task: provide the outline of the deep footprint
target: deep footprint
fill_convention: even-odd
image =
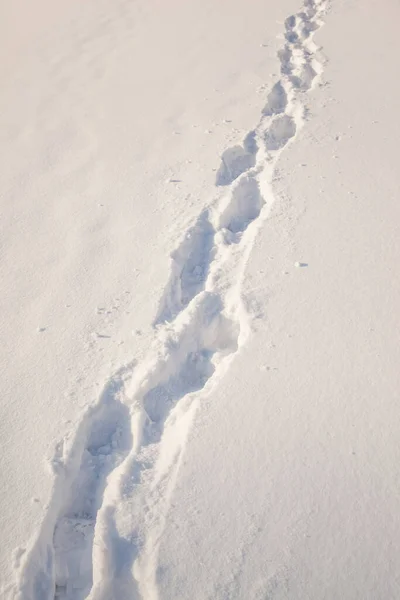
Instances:
[[[243,173],[247,171],[255,165],[258,148],[255,139],[255,132],[251,131],[246,137],[243,142],[243,146],[237,145],[227,149],[222,155],[221,160],[221,165],[217,173],[216,180],[216,186],[225,186],[229,185]]]
[[[259,215],[264,202],[262,198],[257,180],[251,176],[247,175],[242,177],[233,191],[230,200],[229,204],[221,214],[219,223],[220,227],[228,230],[234,234],[238,234],[244,232],[250,223],[256,219]]]
[[[181,244],[172,255],[171,274],[162,299],[160,305],[154,325],[173,320],[181,310],[185,308],[196,295],[202,291],[207,277],[212,256],[215,232],[209,220],[208,211],[204,211],[197,220],[194,226],[190,228]]]
[[[268,96],[266,105],[261,113],[265,116],[270,116],[282,113],[286,110],[288,101],[286,92],[281,82],[279,80],[273,87],[271,91]]]
[[[265,139],[266,149],[270,151],[275,151],[283,148],[296,133],[296,125],[294,119],[286,114],[273,121],[271,125],[265,134]]]
[[[112,382],[103,396],[103,400],[94,413],[87,433],[87,437],[78,472],[70,486],[68,496],[56,524],[53,537],[55,572],[55,600],[84,600],[91,588],[93,577],[92,554],[94,531],[98,511],[101,505],[107,476],[119,463],[131,447],[131,438],[129,426],[129,409],[115,397],[120,387]]]

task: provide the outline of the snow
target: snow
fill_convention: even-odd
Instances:
[[[399,596],[398,525],[398,344],[397,340],[399,184],[396,161],[398,84],[392,76],[396,71],[398,6],[318,0],[272,2],[151,0],[50,4],[41,0],[14,39],[9,31],[19,23],[23,4],[10,6],[2,28],[10,56],[3,56],[1,222],[1,345],[2,397],[0,420],[2,494],[0,567],[4,597],[25,600],[108,600],[190,598],[395,598]]]

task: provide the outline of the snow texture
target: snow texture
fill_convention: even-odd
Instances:
[[[248,259],[258,231],[268,216],[273,200],[271,181],[279,155],[304,125],[304,91],[310,90],[322,68],[312,34],[321,25],[326,6],[325,1],[312,0],[298,13],[286,20],[285,48],[280,54],[281,78],[268,97],[268,110],[264,110],[256,127],[246,135],[243,145],[224,150],[216,184],[225,188],[225,194],[200,215],[172,256],[171,274],[156,320],[157,334],[149,354],[133,370],[111,376],[98,404],[85,415],[67,452],[61,444],[53,461],[56,474],[53,494],[40,532],[28,551],[22,565],[19,586],[23,597],[35,600],[70,600],[122,598],[133,590],[143,598],[157,598],[157,555],[165,518],[196,405],[217,385],[248,338],[250,331],[249,317],[241,300],[241,284]],[[130,521],[120,534],[121,519]]]
[[[399,596],[398,528],[398,349],[395,314],[400,291],[396,269],[398,242],[398,174],[393,162],[381,160],[383,138],[372,130],[381,118],[395,147],[397,121],[388,127],[396,100],[368,40],[354,45],[355,21],[366,22],[373,11],[357,0],[350,6],[325,0],[309,0],[279,21],[280,37],[258,47],[274,49],[268,59],[280,70],[258,88],[258,101],[252,99],[242,79],[234,100],[227,98],[235,71],[249,60],[241,40],[225,81],[222,74],[229,61],[222,48],[215,82],[210,65],[230,27],[249,30],[248,44],[259,24],[248,4],[175,3],[177,44],[163,23],[172,11],[156,0],[134,6],[106,1],[80,9],[66,5],[56,17],[67,22],[61,54],[51,57],[41,96],[30,86],[31,126],[19,127],[9,100],[25,83],[13,78],[4,100],[10,117],[4,139],[22,150],[6,181],[13,202],[4,203],[5,281],[13,281],[11,264],[25,267],[4,294],[16,305],[8,323],[3,323],[6,356],[22,355],[23,382],[10,364],[4,382],[9,396],[14,382],[18,402],[5,404],[1,439],[14,441],[5,445],[3,482],[11,491],[3,505],[5,539],[2,557],[14,551],[11,578],[5,572],[4,597],[22,600],[165,600],[174,599],[395,598]],[[145,41],[144,63],[134,111],[124,85],[131,42],[138,56]],[[211,109],[212,123],[202,121],[208,96],[189,108],[191,98],[198,98],[198,76],[210,92],[222,87],[220,105]],[[374,21],[382,39],[387,28],[391,64],[396,62],[397,30],[379,13]],[[40,471],[44,446],[53,447],[47,479],[32,472],[31,464]],[[367,115],[361,104],[368,91],[372,116],[366,151],[362,149]],[[12,500],[30,495],[32,507],[21,506],[21,522],[16,524]],[[30,324],[31,336],[17,334],[19,318]],[[235,128],[228,114],[243,115],[245,127]],[[35,232],[31,266],[24,247]],[[151,49],[150,37],[165,47],[165,56]],[[26,40],[39,35],[39,28],[27,25]],[[49,5],[42,27],[55,18]],[[336,38],[343,27],[348,36],[341,45]],[[19,400],[32,387],[33,402]],[[65,403],[55,399],[65,384]],[[15,468],[22,447],[21,476]],[[324,74],[332,70],[332,92]],[[371,85],[370,70],[382,85]],[[201,54],[210,43],[215,53]],[[94,138],[103,131],[103,146]],[[210,172],[202,176],[203,160]],[[29,202],[20,195],[26,187]]]

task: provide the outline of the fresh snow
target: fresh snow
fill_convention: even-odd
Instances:
[[[397,70],[399,6],[388,0],[383,4],[336,0],[202,2],[127,0],[23,6],[20,0],[6,9],[2,28],[8,53],[2,55],[1,142],[3,153],[1,216],[2,345],[0,358],[3,390],[1,408],[2,542],[0,560],[3,597],[21,600],[315,599],[396,598],[400,596],[398,445],[399,351],[397,337],[399,216],[396,150],[400,132],[396,116],[399,88],[392,75]]]

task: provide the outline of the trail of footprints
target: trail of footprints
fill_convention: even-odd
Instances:
[[[156,340],[147,360],[129,372],[130,384],[124,384],[129,375],[119,373],[112,378],[95,408],[88,413],[66,458],[54,460],[64,465],[56,479],[54,497],[41,533],[34,544],[22,569],[19,586],[21,600],[78,600],[104,598],[101,591],[102,584],[112,590],[111,581],[94,581],[93,553],[101,544],[99,524],[106,514],[107,488],[114,477],[125,494],[138,497],[136,519],[138,531],[144,521],[143,507],[152,503],[150,514],[162,510],[163,498],[150,492],[149,483],[155,476],[155,467],[163,449],[163,437],[168,427],[176,427],[179,410],[214,380],[240,347],[245,328],[238,284],[257,231],[267,215],[266,209],[272,202],[264,191],[264,181],[271,177],[279,154],[294,137],[304,121],[303,94],[309,90],[322,70],[312,36],[321,24],[320,19],[326,9],[326,0],[306,0],[302,11],[285,19],[284,47],[278,53],[282,75],[269,92],[258,126],[246,136],[242,144],[231,147],[223,153],[215,184],[227,193],[214,205],[202,212],[171,257],[171,273],[154,322],[157,333]],[[141,573],[151,571],[157,550],[146,538],[146,528],[142,527],[142,538],[132,555],[140,558],[141,569],[136,569],[140,596],[146,598],[146,584],[140,581]],[[156,475],[167,477],[172,461],[166,460],[163,473]],[[102,561],[114,561],[110,546],[108,559],[103,556]]]
[[[55,589],[52,596],[56,599],[82,600],[87,596],[92,578],[92,553],[97,513],[101,505],[107,477],[119,464],[132,446],[131,430],[129,424],[129,408],[122,400],[124,385],[124,376],[128,369],[121,369],[105,387],[97,405],[90,412],[80,427],[84,430],[75,442],[78,446],[85,442],[82,447],[74,449],[74,454],[79,454],[79,459],[75,471],[74,476],[65,488],[53,533],[54,569]],[[41,590],[42,598],[52,597],[45,594],[46,590]],[[73,466],[70,461],[67,469]]]

